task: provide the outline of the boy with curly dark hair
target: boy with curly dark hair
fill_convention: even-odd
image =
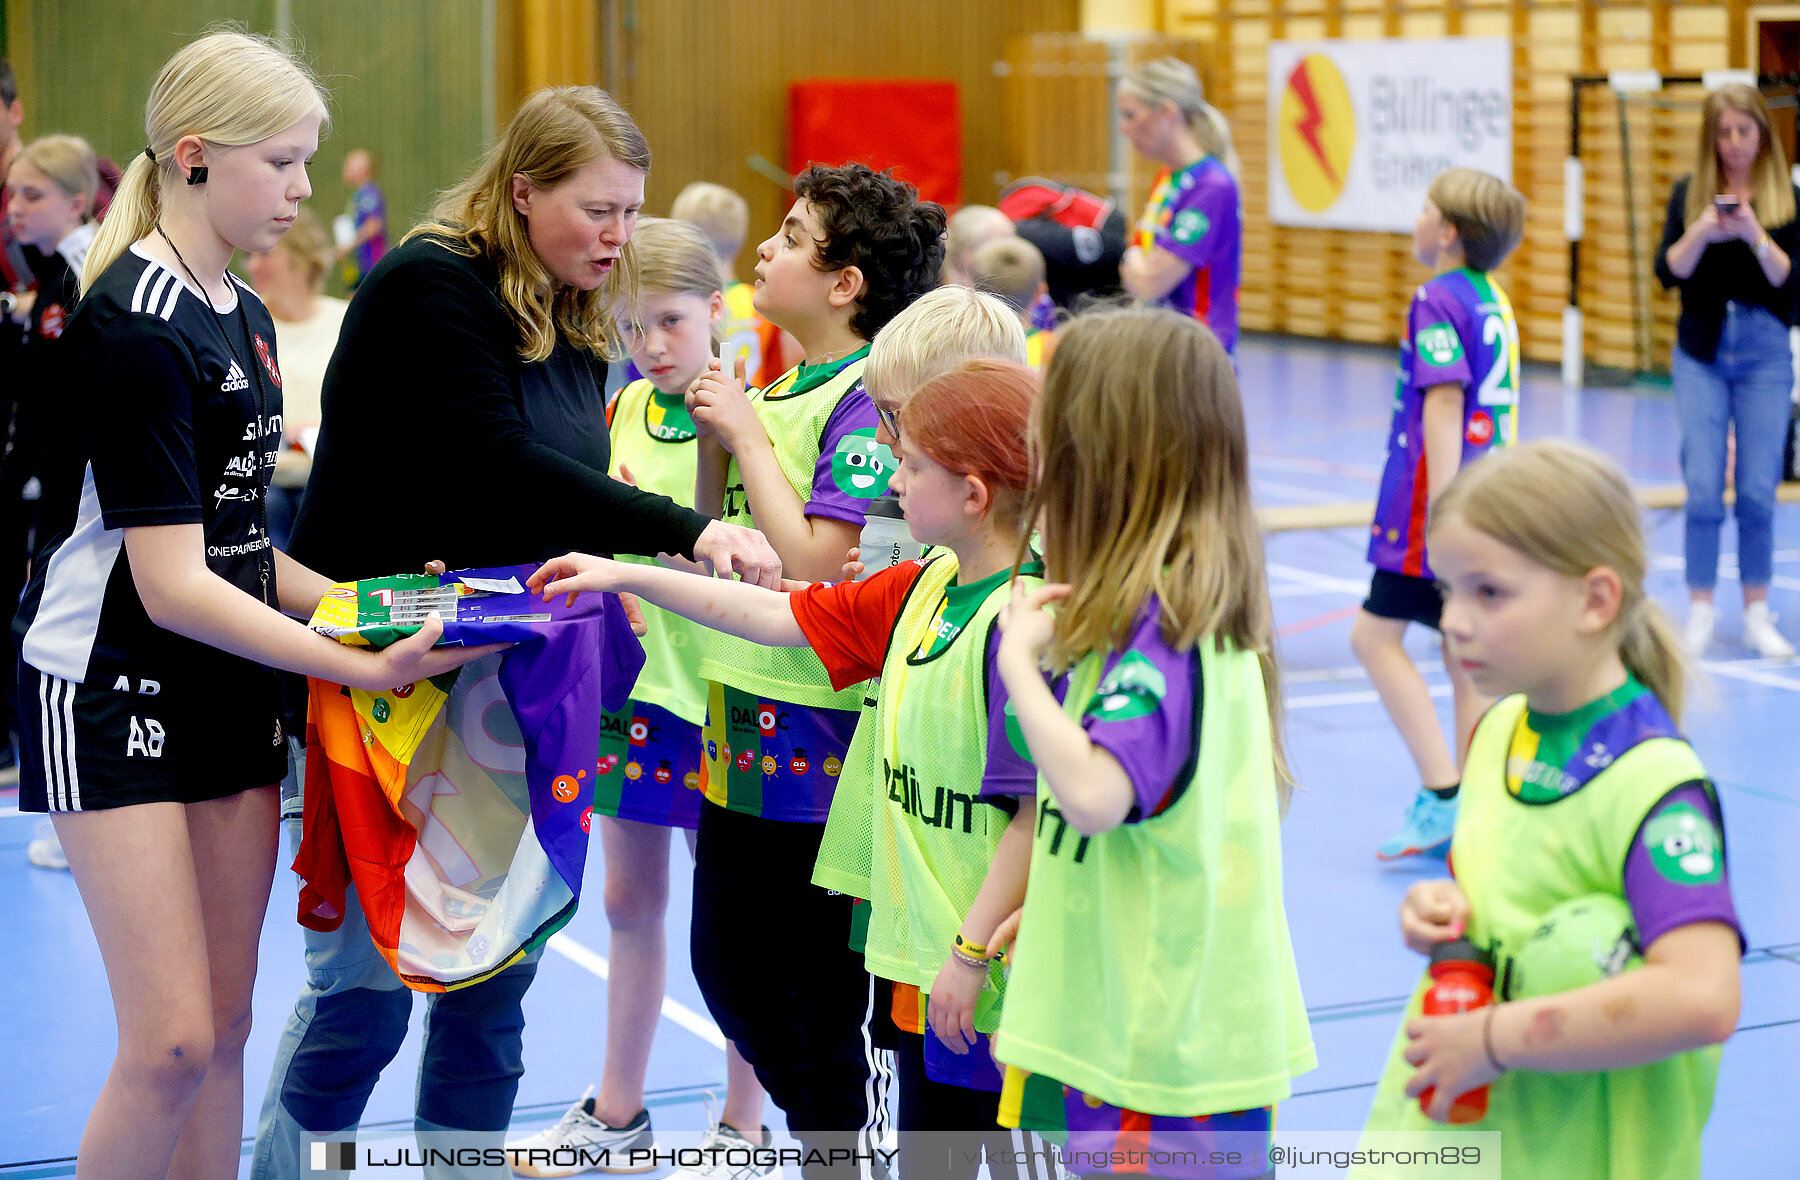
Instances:
[[[712,1015],[786,1114],[789,1130],[811,1151],[872,1150],[885,1134],[887,1073],[870,1044],[869,1016],[888,1008],[849,942],[852,900],[810,883],[824,827],[863,698],[861,683],[837,690],[812,650],[765,647],[709,631],[700,670],[708,695],[691,939],[694,972]],[[944,211],[886,172],[854,165],[808,168],[794,183],[797,198],[776,233],[758,247],[754,306],[800,342],[804,361],[761,391],[745,391],[741,363],[730,374],[712,368],[693,384],[688,401],[700,438],[696,506],[727,521],[761,530],[775,547],[788,577],[808,581],[837,580],[872,500],[885,493],[896,464],[891,450],[876,439],[877,411],[860,380],[871,337],[935,283],[943,257]],[[709,1142],[726,1147],[754,1146],[757,1127],[719,1127]]]

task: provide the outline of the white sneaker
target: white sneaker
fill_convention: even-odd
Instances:
[[[26,849],[28,861],[35,866],[53,870],[68,870],[68,862],[52,822],[48,817],[38,820]]]
[[[632,1173],[651,1171],[658,1165],[653,1162],[634,1167],[629,1160],[631,1150],[654,1150],[654,1135],[647,1110],[642,1110],[626,1125],[614,1128],[595,1117],[594,1087],[590,1086],[581,1098],[568,1109],[556,1125],[531,1136],[506,1143],[506,1151],[512,1154],[512,1169],[517,1175],[532,1178],[569,1177],[589,1172]]]
[[[1764,658],[1792,658],[1796,653],[1796,648],[1774,627],[1775,618],[1765,601],[1746,605],[1744,609],[1743,628],[1744,642]]]
[[[736,1130],[720,1121],[715,1123],[696,1149],[711,1161],[698,1167],[684,1167],[672,1174],[667,1180],[782,1180],[782,1170],[771,1151],[767,1160],[759,1162],[756,1157],[764,1153],[751,1150],[754,1146]],[[768,1126],[762,1126],[762,1148],[773,1148],[773,1138]]]
[[[1716,618],[1716,611],[1712,603],[1703,601],[1692,601],[1685,629],[1685,642],[1689,653],[1697,657],[1703,654],[1713,637]]]

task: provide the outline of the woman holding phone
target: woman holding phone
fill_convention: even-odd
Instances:
[[[1713,638],[1714,608],[1728,440],[1734,428],[1738,560],[1744,600],[1743,643],[1763,657],[1790,658],[1796,649],[1776,628],[1767,601],[1772,572],[1772,521],[1794,381],[1789,329],[1795,319],[1797,282],[1793,260],[1800,248],[1795,190],[1781,146],[1772,135],[1768,109],[1756,88],[1734,83],[1708,93],[1694,171],[1674,184],[1655,270],[1665,288],[1680,286],[1681,307],[1671,377],[1681,432],[1681,459],[1686,490],[1685,557],[1691,604],[1685,635],[1691,652],[1701,654]]]

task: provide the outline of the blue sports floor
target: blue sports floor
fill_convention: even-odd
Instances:
[[[1367,587],[1362,529],[1274,534],[1267,546],[1288,694],[1288,741],[1302,783],[1284,830],[1289,915],[1321,1062],[1279,1111],[1282,1130],[1351,1130],[1359,1127],[1419,961],[1399,943],[1394,910],[1410,882],[1443,872],[1441,860],[1384,869],[1372,850],[1396,825],[1416,781],[1410,762],[1349,650],[1350,616]],[[1736,901],[1752,948],[1744,963],[1742,1021],[1728,1046],[1705,1146],[1708,1178],[1791,1174],[1791,1098],[1800,1046],[1800,834],[1800,668],[1754,658],[1738,645],[1735,570],[1728,552],[1721,582],[1719,638],[1707,658],[1714,698],[1689,716],[1689,731],[1724,798]],[[0,992],[0,1177],[70,1176],[84,1115],[108,1068],[114,1035],[104,974],[72,879],[28,866],[24,851],[33,823],[0,791],[0,938],[7,960]],[[1389,351],[1253,337],[1241,346],[1257,496],[1266,505],[1373,498],[1391,406],[1394,361]],[[551,1121],[599,1075],[604,1043],[607,943],[596,839],[588,903],[553,944],[527,997],[526,1070],[513,1120],[516,1130],[534,1130]],[[704,1096],[723,1085],[721,1044],[686,967],[689,854],[675,840],[668,997],[648,1080],[653,1116],[664,1147],[695,1143],[707,1124]],[[1552,372],[1529,371],[1521,410],[1524,437],[1565,432],[1565,424],[1620,459],[1639,483],[1678,483],[1675,419],[1666,393],[1591,389],[1567,406]],[[304,973],[291,881],[283,874],[268,917],[247,1066],[249,1136],[276,1039]],[[416,1033],[374,1093],[364,1126],[364,1143],[380,1147],[409,1143]],[[1790,636],[1800,637],[1800,509],[1778,509],[1773,604]],[[1679,513],[1652,512],[1653,595],[1682,612]],[[1447,701],[1448,690],[1432,637],[1419,633],[1414,656]],[[753,891],[746,891],[745,919],[754,922]]]

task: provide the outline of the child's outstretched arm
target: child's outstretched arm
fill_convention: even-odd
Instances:
[[[311,611],[301,596],[329,585],[315,573],[310,584],[303,575],[309,572],[277,551],[276,566],[297,574],[295,585],[282,591],[282,601],[273,607],[225,580],[206,565],[204,528],[195,524],[126,527],[123,535],[134,585],[150,620],[162,628],[259,663],[353,687],[379,689],[435,676],[510,645],[435,648],[444,628],[436,616],[428,617],[416,634],[379,651],[341,645],[284,614],[282,609]]]
[[[1031,800],[1023,799],[998,842],[989,870],[958,932],[963,942],[974,949],[964,952],[975,958],[992,958],[1000,950],[993,945],[993,936],[1004,921],[1024,903],[1035,817]],[[974,1009],[989,972],[964,962],[945,947],[946,960],[929,992],[928,1020],[932,1030],[947,1048],[962,1056],[976,1041]]]
[[[1436,1086],[1428,1116],[1446,1122],[1453,1098],[1489,1082],[1506,1069],[1564,1072],[1618,1069],[1653,1062],[1727,1040],[1736,1025],[1740,1003],[1739,934],[1724,922],[1702,921],[1678,927],[1656,939],[1644,953],[1644,967],[1564,993],[1511,1002],[1449,1016],[1419,1017],[1407,1023],[1406,1061],[1418,1068],[1405,1088],[1409,1097]]]
[[[815,582],[836,578],[849,548],[858,542],[860,527],[847,521],[805,514],[805,503],[782,472],[768,435],[745,392],[742,357],[734,378],[713,367],[695,382],[687,398],[694,421],[735,456],[756,523],[781,557],[784,570],[793,578]],[[697,496],[712,490],[698,484],[713,477],[703,468],[697,477]]]
[[[1080,722],[1067,716],[1039,672],[1039,660],[1053,633],[1053,619],[1045,607],[1070,593],[1068,584],[1047,585],[1026,596],[1013,598],[998,617],[1003,633],[996,664],[1010,696],[1030,753],[1065,820],[1081,834],[1090,837],[1123,824],[1137,798],[1128,775],[1113,754],[1092,742]]]
[[[560,593],[573,597],[583,591],[610,591],[634,594],[651,603],[709,627],[769,646],[802,647],[809,645],[793,615],[786,594],[728,578],[706,577],[661,567],[622,562],[580,553],[571,553],[545,563],[528,579],[528,588],[548,600]]]

